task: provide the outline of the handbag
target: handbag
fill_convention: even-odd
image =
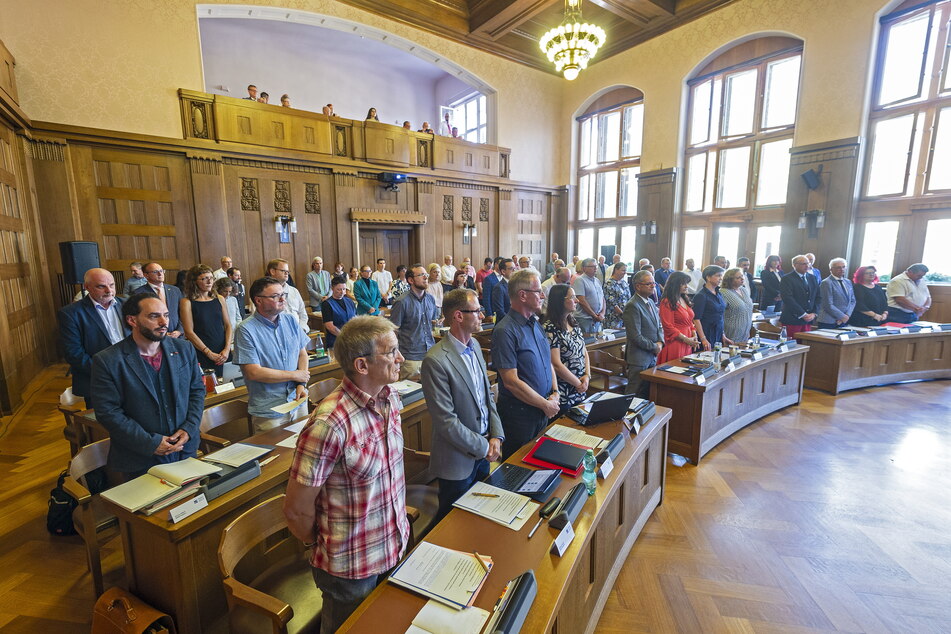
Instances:
[[[118,587],[112,587],[101,594],[94,607],[91,634],[176,634],[175,626],[171,617],[147,604],[137,597]]]

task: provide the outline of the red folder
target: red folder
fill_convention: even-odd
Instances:
[[[562,441],[546,436],[542,436],[536,442],[534,446],[523,459],[525,463],[545,469],[557,469],[562,471],[563,473],[572,477],[578,477],[584,468],[583,462],[576,470],[571,470],[561,466],[543,461],[534,457],[535,452],[546,442],[557,443],[586,450],[588,447]]]

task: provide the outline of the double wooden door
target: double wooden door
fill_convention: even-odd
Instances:
[[[394,274],[397,266],[402,264],[408,267],[415,263],[410,261],[412,234],[411,228],[390,229],[380,228],[365,228],[361,227],[359,236],[360,244],[360,262],[353,265],[358,266],[368,265],[371,269],[376,270],[376,262],[380,257],[385,258],[387,270]]]

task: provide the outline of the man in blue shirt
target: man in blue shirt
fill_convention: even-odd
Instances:
[[[256,432],[267,430],[298,419],[307,414],[307,400],[288,414],[275,413],[272,408],[307,396],[306,386],[310,377],[306,347],[309,339],[293,316],[285,312],[287,293],[279,280],[271,277],[257,279],[251,286],[249,292],[256,312],[237,327],[235,341],[235,364],[240,366],[245,379],[249,397],[248,411]]]
[[[410,284],[410,291],[405,293],[396,300],[392,308],[390,319],[398,328],[397,336],[400,352],[404,358],[400,371],[400,379],[414,378],[419,374],[422,361],[428,350],[435,344],[433,329],[440,317],[433,295],[425,291],[429,285],[429,277],[424,267],[420,264],[416,264],[406,273],[407,280]]]
[[[537,437],[559,410],[559,398],[552,368],[549,342],[537,320],[542,302],[542,292],[538,273],[528,268],[512,274],[507,286],[512,307],[494,328],[492,342],[492,361],[501,378],[498,408],[505,437],[502,446],[502,460],[506,459],[524,445]]]

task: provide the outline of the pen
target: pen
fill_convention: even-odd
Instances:
[[[498,494],[486,493],[477,492],[473,492],[472,495],[478,497],[492,498],[496,498],[500,497]]]
[[[259,466],[262,467],[268,464],[274,460],[278,457],[277,454],[276,454],[259,463]]]
[[[474,554],[476,558],[482,566],[487,573],[491,570],[489,567],[479,554],[480,553],[476,552]]]

